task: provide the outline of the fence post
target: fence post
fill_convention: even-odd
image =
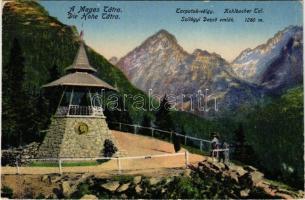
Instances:
[[[62,162],[60,158],[59,161],[59,173],[62,174]]]
[[[226,153],[225,151],[226,159],[225,157],[227,164],[229,164],[230,160],[230,156],[229,155],[230,153],[228,148]]]
[[[138,133],[137,132],[137,125],[134,125],[134,134]]]
[[[187,136],[185,134],[185,139],[184,144],[186,145],[187,140]]]
[[[152,127],[151,132],[152,137],[154,137],[154,127],[153,129]]]
[[[189,155],[188,151],[185,151],[185,162],[186,168],[188,168],[189,162]]]
[[[200,150],[202,153],[202,140],[200,140]]]
[[[119,122],[119,129],[121,132],[121,122]]]
[[[172,141],[173,130],[172,132],[171,130],[170,135],[170,141]]]
[[[16,161],[17,174],[20,174],[20,169],[19,168],[18,161]]]
[[[119,157],[117,157],[117,161],[118,171],[119,175],[121,172],[121,162]]]

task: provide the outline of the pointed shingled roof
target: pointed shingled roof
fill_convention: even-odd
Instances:
[[[105,88],[117,91],[118,90],[107,83],[101,80],[95,76],[86,72],[75,72],[66,75],[56,80],[45,85],[43,85],[43,87],[47,87],[66,86],[71,86],[90,87]]]
[[[67,68],[66,67],[66,71],[86,71],[97,72],[97,70],[92,67],[89,62],[88,59],[84,45],[84,43],[82,39],[81,38],[81,43],[76,56],[72,65]]]
[[[82,38],[82,33],[80,34],[81,42],[78,51],[73,63],[70,67],[66,68],[66,71],[70,73],[56,80],[42,86],[43,87],[69,86],[93,87],[102,88],[106,88],[108,89],[117,91],[117,89],[95,76],[93,73],[97,71],[97,70],[92,67],[89,62],[86,52],[84,42]]]

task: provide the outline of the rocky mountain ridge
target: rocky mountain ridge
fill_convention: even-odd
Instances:
[[[253,49],[245,49],[231,64],[232,68],[238,77],[249,82],[261,85],[267,89],[272,90],[280,89],[302,83],[303,65],[303,61],[302,57],[303,53],[303,28],[296,26],[290,26],[277,33],[265,43]]]
[[[244,81],[238,79],[231,68],[229,63],[218,54],[197,49],[191,54],[187,53],[177,42],[176,38],[171,34],[165,30],[161,30],[146,40],[139,46],[118,61],[117,65],[126,75],[131,82],[140,89],[147,92],[151,89],[153,93],[161,97],[166,94],[174,96],[178,108],[184,110],[193,110],[199,113],[200,107],[192,108],[195,104],[199,106],[202,96],[198,95],[198,91],[201,91],[202,93],[209,92],[204,100],[209,101],[212,107],[213,102],[217,97],[218,101],[217,105],[225,109],[234,108],[243,103],[255,101],[255,96],[260,97],[260,91]],[[182,95],[186,98],[182,102],[178,102]]]
[[[260,101],[265,94],[280,93],[283,88],[288,88],[296,85],[302,83],[302,52],[303,40],[301,34],[303,29],[299,27],[291,26],[277,33],[274,37],[268,40],[266,44],[261,45],[254,49],[246,49],[231,63],[228,62],[219,55],[215,53],[209,53],[208,51],[197,49],[191,54],[187,53],[178,43],[174,36],[165,30],[161,30],[150,37],[137,47],[119,60],[117,65],[134,85],[146,93],[152,88],[153,93],[162,96],[166,94],[175,96],[197,94],[199,90],[204,92],[209,91],[208,101],[218,98],[218,106],[225,110],[230,110],[238,108],[246,104],[254,104]],[[177,107],[181,110],[190,109],[191,104],[198,104],[199,100],[193,96],[186,99],[183,105],[179,102]]]

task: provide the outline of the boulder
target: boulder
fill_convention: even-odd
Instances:
[[[70,183],[67,181],[63,181],[61,185],[61,189],[62,193],[65,197],[69,197],[73,192],[72,188],[70,187]]]
[[[190,169],[185,169],[183,173],[183,176],[187,177],[191,177],[191,174],[192,170]]]
[[[140,176],[135,176],[133,180],[133,183],[136,185],[140,183],[142,179],[142,177]]]
[[[161,181],[161,179],[159,178],[150,178],[149,181],[150,186],[151,185],[155,185]]]
[[[210,163],[213,164],[211,166],[215,169],[219,171],[221,171],[225,169],[225,167],[224,163],[220,162],[214,162]]]
[[[212,172],[216,174],[220,172],[219,171],[213,164],[210,163],[212,162],[202,161],[204,162],[201,162],[198,164],[199,168],[198,166],[199,171],[204,172]]]
[[[243,168],[247,171],[251,172],[258,171],[258,169],[252,166],[248,166],[250,165],[246,166]]]
[[[131,183],[124,183],[126,184],[122,184],[117,190],[117,192],[123,192],[127,190],[129,188],[130,184]]]
[[[61,176],[55,175],[56,176],[51,176],[50,178],[50,182],[53,183],[55,183],[61,180]]]
[[[233,171],[228,171],[228,173],[227,173],[230,178],[231,179],[235,181],[237,184],[239,182],[238,179],[239,176],[238,176],[237,172]]]
[[[120,198],[123,199],[127,199],[129,197],[127,195],[123,193],[123,194],[120,195]]]
[[[245,189],[240,191],[240,196],[244,198],[249,196],[250,190],[251,189]]]
[[[250,173],[251,177],[251,178],[253,185],[256,185],[263,180],[264,176],[264,174],[258,171],[254,171]]]
[[[171,183],[170,182],[174,179],[172,177],[170,178],[166,178],[165,180],[165,184]]]
[[[239,177],[238,180],[241,186],[243,186],[245,188],[249,188],[253,186],[253,184],[250,173],[249,172],[245,174],[244,175]]]
[[[54,193],[51,194],[46,198],[51,199],[58,199],[57,195]]]
[[[240,166],[234,165],[233,164],[229,166],[229,170],[234,171],[235,171],[240,175],[238,176],[242,176],[246,174],[247,172],[248,171],[244,170],[244,168]]]
[[[44,175],[41,177],[41,181],[46,182],[50,182],[50,177],[48,175]]]
[[[98,200],[98,199],[95,195],[89,194],[87,194],[85,195],[79,199],[83,199],[86,200],[84,199],[94,200]]]
[[[113,181],[115,182],[109,182],[101,185],[101,187],[111,192],[115,192],[120,185],[118,181]]]
[[[142,189],[140,185],[137,185],[135,188],[136,193],[139,194],[142,192]]]

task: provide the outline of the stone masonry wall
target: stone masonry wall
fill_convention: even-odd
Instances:
[[[102,152],[105,139],[111,139],[117,147],[117,144],[109,129],[107,124],[105,118],[97,117],[56,117],[58,118],[53,118],[52,122],[43,142],[39,150],[38,157],[43,158],[49,157],[47,158],[67,157],[71,158],[90,157],[98,157],[103,156]],[[85,123],[88,127],[88,132],[81,134],[78,132],[76,127],[81,123]]]

